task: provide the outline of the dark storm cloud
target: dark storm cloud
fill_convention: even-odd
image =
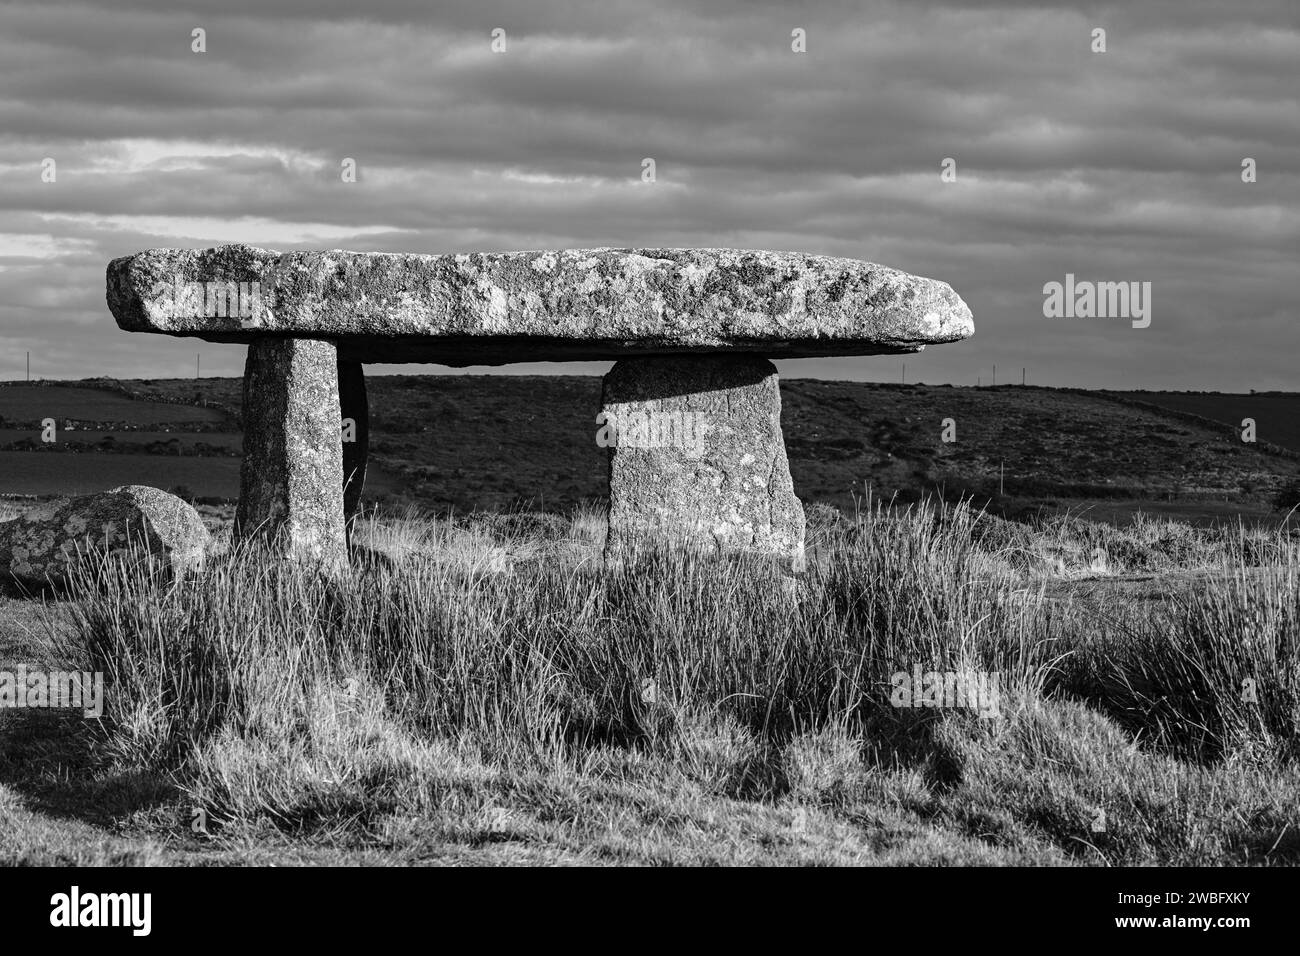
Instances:
[[[1293,388],[1295,250],[1300,233],[1300,101],[1295,83],[1300,31],[1294,2],[1163,2],[1080,6],[1045,3],[635,2],[270,3],[241,0],[210,6],[125,0],[107,8],[45,1],[0,7],[0,376],[19,375],[27,348],[47,376],[186,374],[201,346],[207,371],[237,373],[241,350],[119,334],[103,306],[103,268],[109,258],[159,244],[201,246],[242,239],[266,245],[434,252],[580,245],[755,246],[854,256],[949,280],[976,313],[975,339],[908,358],[909,380],[968,382],[1026,364],[1039,383]],[[1042,286],[1070,272],[1083,279],[1153,282],[1153,326],[1137,331],[1120,321],[1044,319]],[[783,363],[795,373],[893,379],[903,359]],[[343,185],[338,163],[355,157],[361,181]],[[1258,160],[1260,182],[1241,183],[1242,157]],[[656,158],[658,183],[640,183],[641,159]],[[489,52],[492,28],[507,30],[508,53]],[[790,52],[792,28],[808,30],[808,53]],[[957,159],[958,182],[939,182],[942,158]],[[58,182],[40,183],[42,158],[58,161]],[[1090,52],[1092,28],[1107,29],[1107,53]],[[206,29],[208,53],[190,52],[192,28]]]

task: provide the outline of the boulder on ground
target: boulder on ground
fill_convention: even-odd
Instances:
[[[34,586],[66,583],[76,563],[85,556],[95,560],[103,555],[135,550],[166,558],[175,573],[200,564],[210,535],[195,508],[176,496],[149,486],[123,486],[110,491],[59,501],[38,510],[0,524],[0,574]]]

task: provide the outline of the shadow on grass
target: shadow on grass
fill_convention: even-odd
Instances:
[[[6,712],[0,723],[0,783],[18,795],[29,809],[51,817],[69,819],[109,828],[127,816],[155,810],[178,799],[181,793],[169,776],[149,772],[110,770],[98,753],[99,731],[86,725],[91,721],[75,711],[21,711]]]
[[[72,819],[99,826],[110,826],[126,815],[150,811],[176,798],[180,793],[169,777],[157,773],[111,771],[104,750],[105,737],[97,721],[75,708],[22,708],[0,707],[0,784],[19,796],[29,810],[55,818]],[[7,580],[0,582],[0,596],[13,600],[7,608],[26,633],[12,627],[0,642],[0,669],[15,674],[21,665],[31,672],[79,669],[61,658],[49,638],[49,628],[57,627],[60,592],[53,587],[33,588]]]

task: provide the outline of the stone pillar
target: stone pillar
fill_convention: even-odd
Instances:
[[[241,469],[241,490],[235,525],[236,537],[265,536],[283,555],[336,567],[346,566],[343,497],[344,483],[336,345],[326,340],[267,337],[249,345],[244,381],[244,453]]]
[[[598,441],[611,448],[609,526],[605,557],[614,560],[648,543],[665,543],[721,552],[744,553],[774,557],[788,570],[803,570],[805,526],[802,506],[794,494],[780,423],[780,398],[776,369],[768,360],[750,354],[622,358],[604,378],[603,413]]]
[[[352,421],[354,426],[353,441],[344,441],[342,454],[344,487],[343,496],[344,519],[350,536],[351,524],[359,509],[367,472],[369,443],[368,400],[362,363],[358,362],[339,360],[338,371],[341,419]]]

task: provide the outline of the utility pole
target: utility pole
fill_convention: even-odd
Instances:
[[[1025,380],[1026,378],[1025,373],[1025,369],[1026,368],[1022,367],[1022,387],[1025,386]]]
[[[30,351],[26,351],[26,379],[27,383],[30,383]]]
[[[996,365],[993,365],[992,380],[992,386],[996,387]]]
[[[201,377],[201,354],[196,352],[196,379]]]

